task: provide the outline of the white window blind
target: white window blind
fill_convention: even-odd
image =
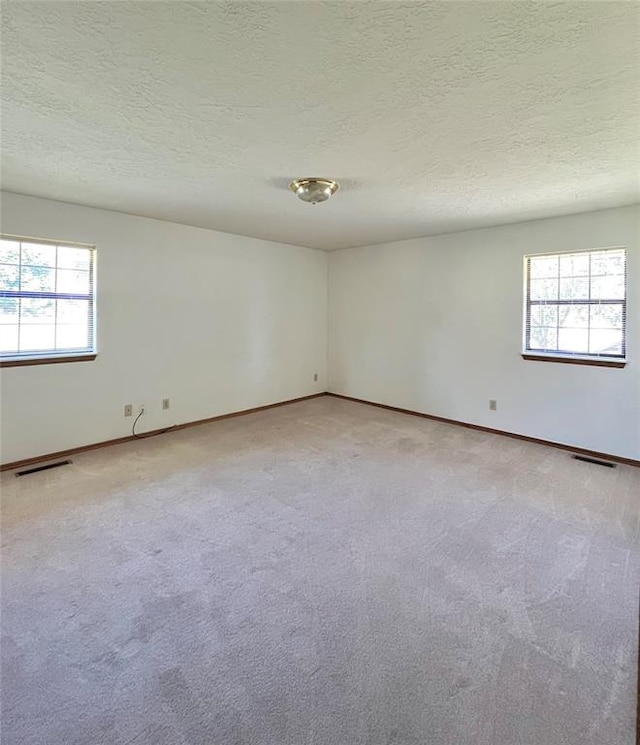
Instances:
[[[91,354],[95,352],[94,332],[95,304],[94,292],[95,246],[68,244],[7,236],[0,236],[0,359],[46,358]]]
[[[525,256],[526,270],[525,290],[526,298],[524,342],[525,352],[563,356],[625,359],[626,315],[626,252],[624,248],[612,248],[568,253]]]

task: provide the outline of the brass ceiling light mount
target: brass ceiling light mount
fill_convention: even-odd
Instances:
[[[313,204],[326,201],[339,189],[339,184],[335,181],[322,178],[303,178],[292,181],[289,185],[289,189],[295,193],[302,201]]]

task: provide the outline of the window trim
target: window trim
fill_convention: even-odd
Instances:
[[[0,359],[0,368],[11,367],[28,366],[75,362],[94,361],[97,357],[97,352],[87,353],[89,354],[77,355],[70,354],[65,355],[13,358],[4,358]]]
[[[583,253],[588,254],[604,251],[621,250],[625,252],[624,298],[611,301],[622,305],[625,312],[623,316],[627,317],[628,284],[627,279],[628,274],[627,263],[627,245],[615,245],[613,246],[586,248],[575,248],[532,253],[528,253],[523,256],[523,331],[521,356],[523,360],[574,364],[618,368],[624,368],[628,361],[628,354],[626,342],[626,319],[624,323],[623,336],[623,355],[591,355],[587,353],[576,353],[560,351],[538,350],[528,348],[529,325],[527,321],[530,304],[530,284],[529,259],[547,256],[558,256]],[[596,304],[590,297],[586,304]]]
[[[538,354],[527,352],[523,352],[521,356],[523,360],[562,363],[617,368],[624,368],[627,364],[626,359],[619,358],[593,357],[565,356],[559,354],[555,355],[548,353]]]
[[[95,244],[59,239],[44,238],[6,233],[2,232],[0,238],[8,240],[46,245],[86,249],[91,251],[90,271],[90,279],[92,291],[88,299],[92,324],[91,349],[86,351],[45,350],[27,355],[0,355],[0,368],[89,361],[95,360],[98,355],[96,326],[96,299],[97,293],[96,278],[97,248]],[[40,295],[44,293],[33,293]],[[58,293],[62,295],[66,293]]]

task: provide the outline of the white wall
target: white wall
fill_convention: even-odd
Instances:
[[[640,459],[640,206],[336,252],[332,254],[35,198],[3,193],[1,229],[6,233],[91,243],[98,246],[98,359],[94,362],[9,368],[1,370],[2,463],[130,434],[131,420],[122,416],[124,403],[145,404],[144,429],[152,429],[315,393],[325,390],[636,459]],[[521,360],[522,256],[527,253],[610,246],[628,246],[628,365],[623,370]],[[329,384],[326,377],[327,256],[329,260]],[[498,399],[498,412],[488,411],[488,398]],[[171,410],[161,411],[163,397],[171,398]]]
[[[332,392],[640,460],[640,207],[631,207],[335,252],[329,258],[329,388]],[[521,360],[524,254],[621,245],[628,247],[628,363],[625,370]],[[497,399],[498,411],[488,411],[488,399]]]
[[[130,434],[132,419],[123,417],[124,404],[145,405],[147,413],[140,422],[142,429],[153,429],[325,391],[326,379],[327,255],[322,252],[63,203],[3,193],[1,231],[12,234],[97,244],[97,270],[98,356],[95,362],[5,368],[1,371],[3,463]],[[161,398],[171,398],[171,410],[161,411]]]

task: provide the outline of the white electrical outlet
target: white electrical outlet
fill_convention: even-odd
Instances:
[[[167,410],[170,409],[170,399],[168,398],[164,398],[162,401],[162,408],[163,410]]]
[[[126,404],[124,408],[124,416],[127,417],[131,417],[133,414],[133,408],[132,404]]]
[[[497,401],[492,399],[489,402],[489,409],[492,411],[496,411],[497,409]]]

